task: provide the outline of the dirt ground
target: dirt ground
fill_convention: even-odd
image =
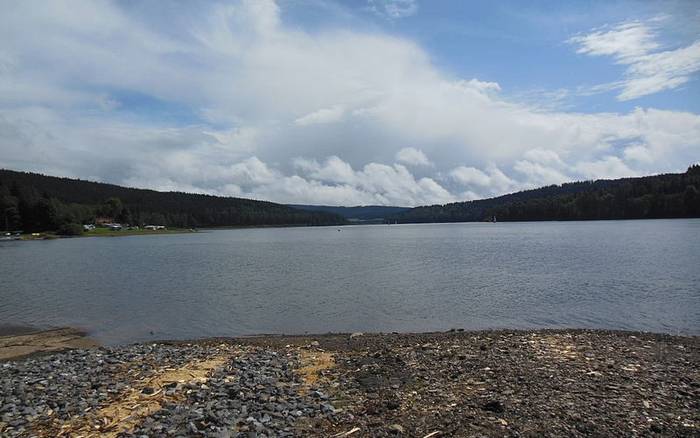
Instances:
[[[61,328],[52,330],[40,331],[33,331],[29,329],[17,328],[18,329],[6,330],[12,334],[0,336],[0,361],[19,358],[37,354],[68,349],[75,349],[92,348],[98,346],[97,342],[91,339],[82,331],[70,328]]]
[[[312,336],[266,336],[141,344],[121,347],[93,348],[96,344],[77,331],[62,329],[43,333],[23,334],[0,339],[0,355],[7,365],[0,364],[8,391],[5,400],[14,406],[11,410],[0,405],[0,430],[11,436],[30,436],[32,431],[78,431],[87,436],[166,436],[172,431],[192,436],[373,436],[460,437],[505,436],[700,436],[700,338],[656,334],[591,330],[489,331],[410,334],[339,334]],[[88,347],[92,349],[56,359],[51,351]],[[8,363],[10,355],[33,357]],[[24,386],[21,392],[14,389],[18,381]],[[52,384],[40,380],[55,377]],[[83,382],[83,388],[70,382]]]

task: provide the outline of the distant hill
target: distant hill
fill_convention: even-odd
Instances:
[[[345,207],[329,206],[307,205],[298,205],[290,204],[289,206],[294,208],[308,211],[325,212],[339,215],[350,221],[359,222],[382,222],[387,217],[410,210],[406,207],[380,206],[363,206]]]
[[[109,184],[0,169],[0,229],[9,230],[39,231],[56,230],[67,224],[91,223],[99,216],[113,218],[116,222],[132,224],[154,224],[178,227],[253,226],[262,225],[333,225],[346,223],[345,219],[336,214],[320,211],[305,211],[274,203],[238,198],[128,188]]]
[[[602,180],[568,183],[519,192],[489,199],[419,207],[388,217],[386,221],[404,223],[484,221],[496,217],[498,221],[584,220],[670,218],[700,217],[700,165],[693,165],[685,173],[610,180]]]

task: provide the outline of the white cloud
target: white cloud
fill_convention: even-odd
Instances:
[[[527,151],[524,155],[525,158],[533,162],[542,164],[553,165],[560,167],[565,166],[559,155],[555,151],[537,148]]]
[[[542,186],[556,184],[561,184],[571,180],[571,178],[560,171],[544,164],[532,162],[527,160],[520,160],[515,163],[514,170],[524,175],[527,181],[534,186]]]
[[[398,162],[413,166],[429,166],[432,164],[425,154],[421,150],[411,147],[400,149],[396,154],[395,158]]]
[[[651,51],[659,48],[659,44],[655,40],[655,36],[651,28],[647,24],[637,21],[620,24],[607,31],[599,30],[586,35],[580,35],[570,38],[569,42],[580,45],[576,53],[592,55],[603,55],[616,57],[621,62],[631,62],[640,56],[644,56]]]
[[[145,3],[133,10],[129,3],[14,2],[0,13],[0,166],[149,187],[241,196],[297,203],[420,205],[495,195],[561,180],[678,171],[697,159],[700,142],[700,116],[686,112],[639,108],[627,113],[579,113],[545,110],[507,100],[496,82],[455,77],[440,70],[421,47],[409,40],[376,32],[329,28],[312,33],[287,25],[277,4],[261,0],[221,5],[179,3],[164,19],[158,6]],[[185,116],[156,116],[151,108],[161,106]],[[624,53],[624,59],[637,59],[645,41]],[[612,43],[607,51],[617,56],[625,51]],[[133,100],[147,100],[145,107],[134,106]]]
[[[367,8],[374,13],[382,17],[390,19],[398,19],[407,17],[416,14],[418,7],[417,0],[367,0]]]
[[[497,82],[493,82],[481,81],[475,78],[468,81],[460,81],[460,84],[466,87],[470,87],[475,89],[479,91],[486,92],[492,91],[497,92],[501,91],[501,87]]]
[[[298,170],[308,175],[317,180],[333,183],[357,184],[357,176],[351,166],[346,162],[336,156],[332,156],[327,158],[322,165],[315,160],[302,158],[297,158],[294,162]]]
[[[445,188],[431,178],[417,178],[405,167],[399,164],[388,165],[377,163],[369,163],[359,170],[354,170],[349,164],[338,157],[333,156],[320,163],[316,160],[297,158],[295,162],[297,174],[287,176],[277,172],[261,184],[249,185],[249,189],[239,190],[236,194],[256,198],[269,199],[281,202],[341,205],[367,205],[371,204],[412,206],[431,203],[444,203],[457,200]]]
[[[483,187],[488,187],[491,183],[491,178],[482,171],[473,167],[460,166],[454,169],[450,173],[451,177],[461,184],[466,186],[471,185],[475,185]]]
[[[620,178],[625,177],[638,176],[637,173],[632,170],[619,158],[615,156],[608,156],[596,161],[579,163],[576,167],[580,173],[589,179],[597,179]]]
[[[608,31],[599,30],[585,35],[577,35],[567,41],[578,46],[577,53],[595,56],[612,56],[618,64],[627,65],[625,77],[618,82],[596,86],[590,91],[595,92],[619,88],[618,100],[625,101],[666,90],[674,89],[688,82],[692,75],[700,71],[700,40],[679,49],[661,50],[654,27],[661,20],[651,20],[647,23],[636,21],[619,24]]]
[[[648,148],[643,145],[632,145],[624,148],[623,155],[625,160],[633,162],[638,162],[647,164],[653,161],[652,155]]]
[[[473,199],[487,197],[511,192],[519,189],[526,188],[526,184],[516,182],[495,166],[490,166],[484,171],[473,167],[459,166],[449,171],[449,177],[458,183],[462,189],[467,188],[466,192],[469,199]]]
[[[513,167],[515,171],[523,175],[528,186],[542,186],[556,184],[560,184],[572,180],[570,174],[575,173],[564,162],[556,152],[540,148],[536,148],[526,152],[523,160],[517,161]]]
[[[697,41],[689,46],[678,49],[649,54],[639,58],[629,66],[627,79],[619,96],[620,100],[627,100],[669,89],[674,89],[688,82],[692,75],[700,71],[700,41]]]
[[[322,124],[335,122],[339,121],[343,117],[344,111],[341,106],[336,106],[329,108],[323,108],[306,115],[295,120],[294,123],[300,126],[307,126],[317,124]]]

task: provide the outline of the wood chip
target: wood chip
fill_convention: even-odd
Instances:
[[[342,437],[349,436],[361,430],[359,427],[356,427],[346,432],[342,432],[335,435],[332,436],[334,437]]]

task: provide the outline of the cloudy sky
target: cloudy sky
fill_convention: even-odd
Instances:
[[[238,2],[40,1],[0,0],[0,167],[89,179],[137,187],[239,196],[283,202],[340,205],[380,204],[410,206],[481,198],[564,181],[677,172],[700,160],[700,5],[697,1],[483,2],[408,0],[255,0]]]

